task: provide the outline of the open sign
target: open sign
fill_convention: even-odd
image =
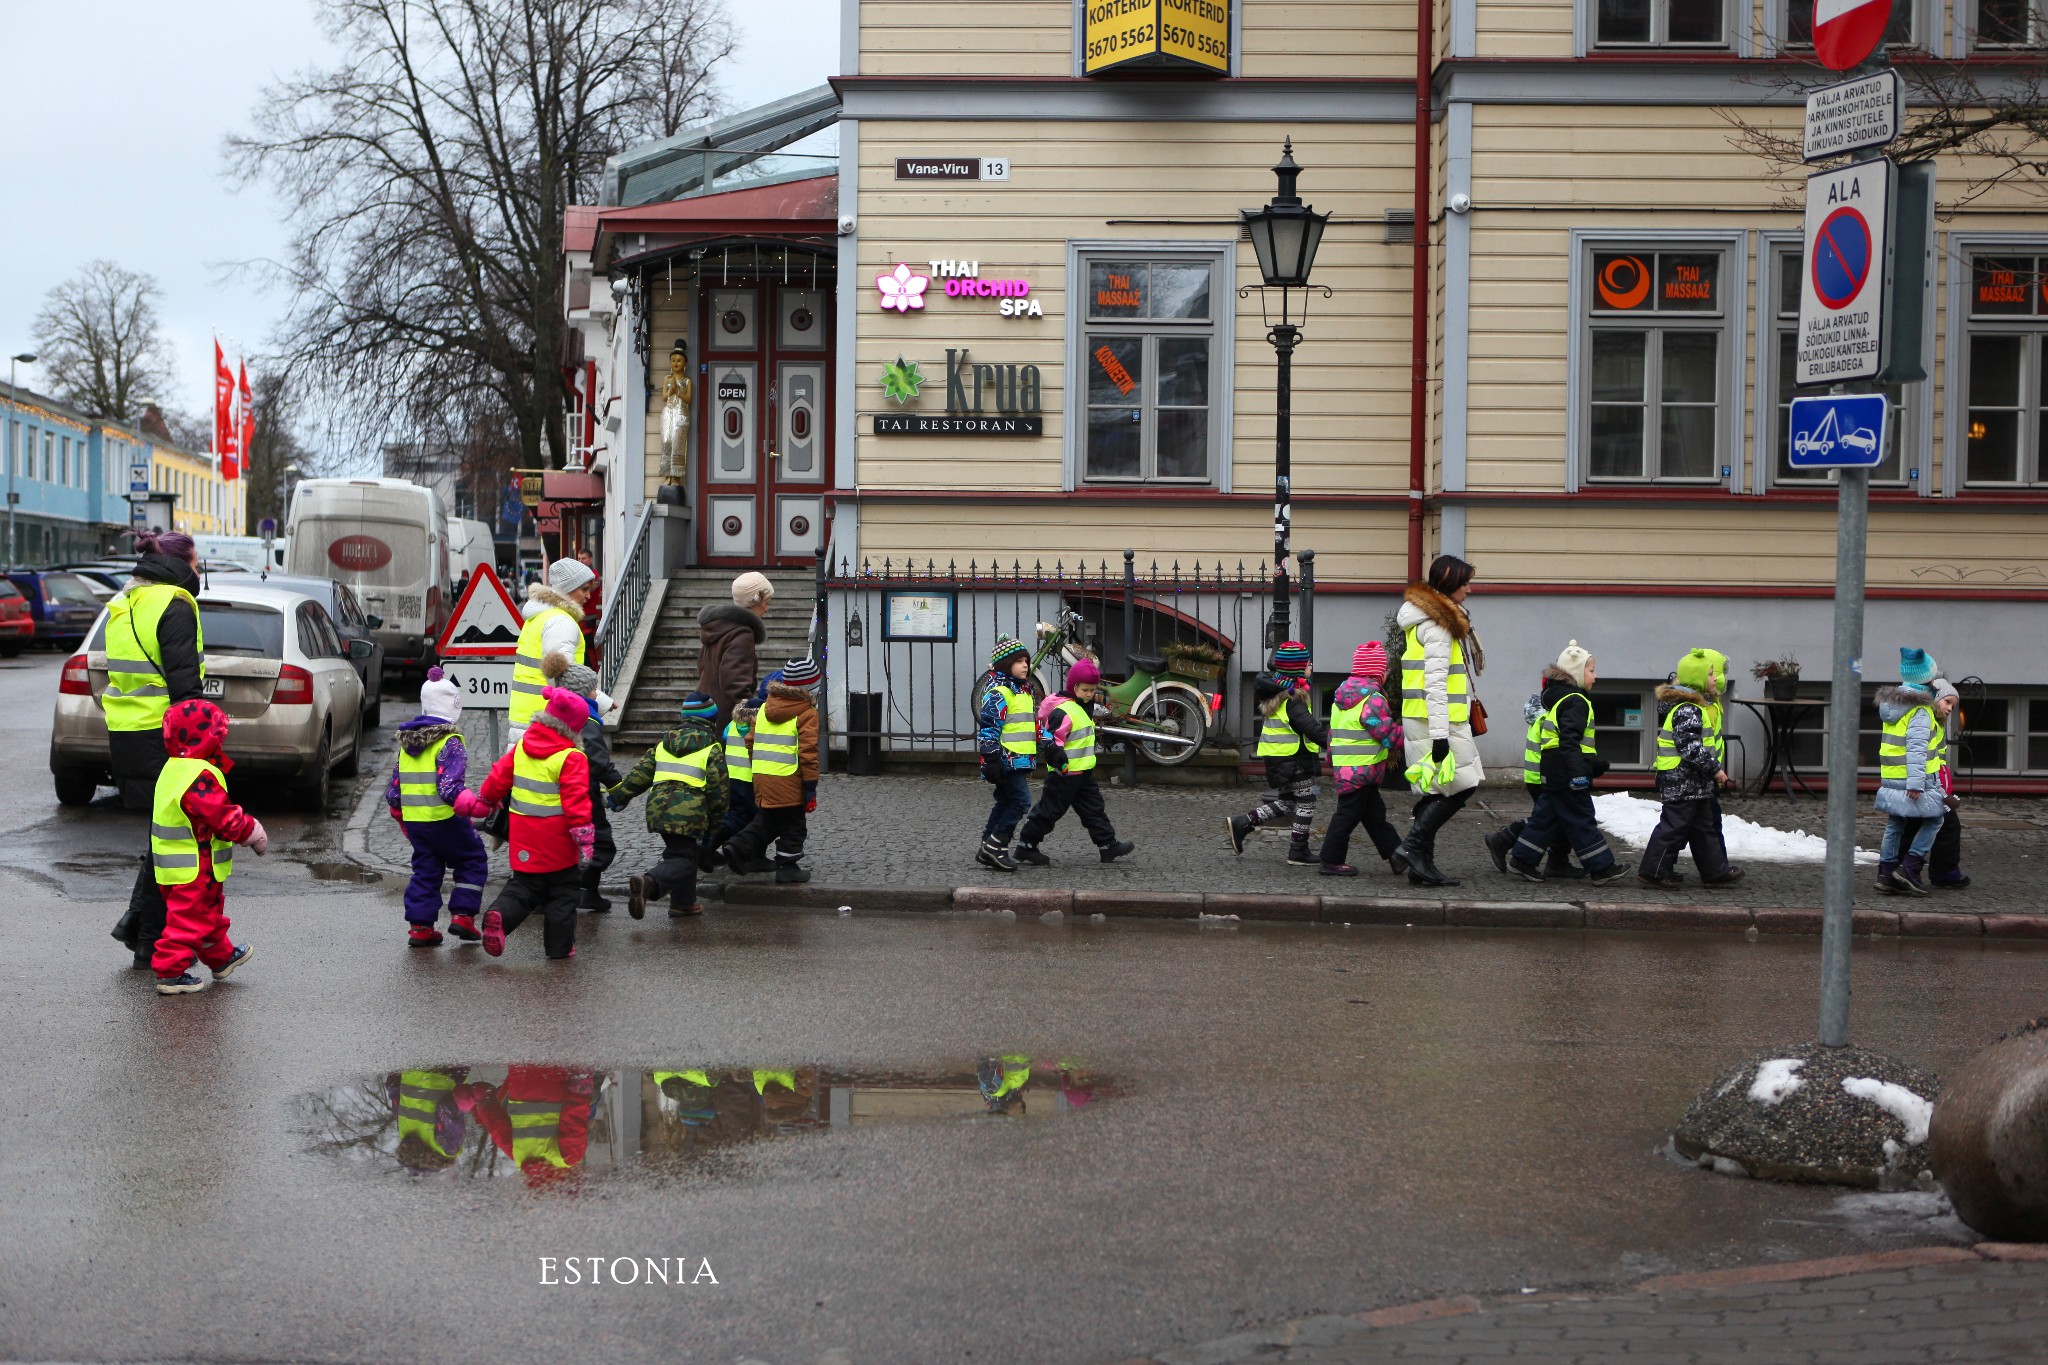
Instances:
[[[391,562],[392,552],[388,545],[376,537],[365,534],[352,534],[335,539],[328,548],[328,557],[336,567],[352,572],[368,572],[383,568]]]

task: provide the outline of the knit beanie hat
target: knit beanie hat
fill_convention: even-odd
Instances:
[[[560,685],[587,699],[593,699],[597,693],[599,678],[595,671],[583,665],[572,664],[561,672]]]
[[[1385,678],[1388,667],[1388,656],[1384,644],[1377,640],[1370,640],[1358,646],[1354,652],[1351,670],[1352,675],[1377,682]]]
[[[758,571],[748,571],[737,576],[731,586],[731,596],[735,605],[748,608],[764,594],[771,599],[774,594],[773,585],[766,575]]]
[[[1089,684],[1100,684],[1102,680],[1101,670],[1093,659],[1084,657],[1073,664],[1067,673],[1066,684],[1068,688]]]
[[[581,731],[589,716],[588,706],[583,698],[565,689],[551,687],[543,689],[543,695],[546,713],[561,723],[573,735]]]
[[[573,592],[592,582],[596,576],[593,570],[576,560],[564,558],[553,562],[548,571],[548,584],[556,592],[565,595]]]
[[[1940,671],[1938,663],[1922,649],[1902,647],[1900,651],[1900,674],[1902,682],[1908,684],[1925,685],[1931,682]]]
[[[1008,635],[1000,635],[991,649],[990,658],[991,668],[998,672],[1004,671],[1009,660],[1017,655],[1024,655],[1028,658],[1029,652],[1020,640]]]
[[[1305,677],[1309,674],[1311,665],[1311,650],[1300,641],[1290,640],[1283,643],[1275,649],[1272,662],[1272,672],[1294,677]]]
[[[822,671],[814,659],[807,658],[789,660],[781,670],[781,682],[788,686],[804,689],[814,688],[822,679]]]
[[[1720,695],[1726,688],[1729,677],[1727,656],[1719,651],[1703,648],[1694,648],[1679,660],[1674,673],[1675,680],[1681,685],[1703,694],[1711,699]]]
[[[715,718],[718,710],[716,699],[704,693],[693,691],[684,698],[679,709],[679,717],[684,720],[697,719],[710,720]]]
[[[419,694],[422,713],[450,722],[459,721],[463,706],[460,690],[455,683],[447,679],[443,669],[437,666],[429,669]]]
[[[1938,701],[1944,698],[1959,698],[1959,692],[1950,681],[1942,677],[1937,677],[1932,680],[1931,686],[1935,699]]]
[[[1573,638],[1556,659],[1556,667],[1567,675],[1581,688],[1586,686],[1585,673],[1594,656]]]

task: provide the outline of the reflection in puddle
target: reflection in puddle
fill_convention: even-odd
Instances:
[[[971,1066],[925,1073],[862,1072],[815,1067],[606,1071],[543,1065],[440,1067],[387,1073],[302,1098],[300,1106],[312,1148],[381,1173],[408,1172],[451,1179],[521,1176],[535,1186],[582,1174],[716,1175],[724,1153],[758,1140],[900,1122],[989,1118],[1035,1119],[1070,1112],[1115,1092],[1083,1064],[1010,1055],[986,1057]]]
[[[314,862],[304,864],[307,871],[317,880],[362,883],[376,883],[382,880],[382,873],[351,862]]]

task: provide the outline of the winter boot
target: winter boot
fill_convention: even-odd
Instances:
[[[1895,861],[1881,861],[1878,866],[1876,882],[1877,889],[1883,894],[1909,894],[1903,881],[1898,875],[1899,864]]]
[[[609,913],[613,904],[593,888],[585,887],[577,910],[598,913]]]
[[[1234,853],[1239,855],[1243,853],[1245,844],[1251,832],[1256,826],[1248,815],[1234,815],[1227,818],[1227,834]]]
[[[1971,878],[1964,874],[1958,869],[1954,869],[1940,874],[1931,874],[1928,879],[1929,886],[1935,890],[1953,891],[1967,888],[1971,883]]]
[[[1896,878],[1907,895],[1924,896],[1930,894],[1923,878],[1925,856],[1908,853],[1901,861]]]
[[[155,986],[156,993],[162,996],[168,996],[201,992],[208,988],[209,982],[189,970],[176,977],[158,977]]]
[[[1135,843],[1125,840],[1121,840],[1098,848],[1101,863],[1111,863],[1135,851]]]
[[[794,862],[778,863],[775,868],[775,880],[777,884],[800,884],[807,883],[812,879],[809,870]]]
[[[1547,880],[1539,864],[1525,863],[1520,858],[1509,857],[1506,861],[1509,874],[1533,883],[1542,883]]]
[[[983,867],[1002,872],[1015,872],[1018,866],[1011,858],[1006,845],[997,843],[992,837],[987,837],[979,849],[975,858],[976,863]]]
[[[1585,879],[1589,874],[1581,867],[1572,863],[1569,857],[1552,854],[1545,862],[1545,871],[1547,879],[1560,880],[1570,880]]]
[[[1630,875],[1634,869],[1632,864],[1617,861],[1608,867],[1598,872],[1588,872],[1589,879],[1592,885],[1607,885],[1621,880]]]
[[[1292,866],[1320,866],[1320,859],[1307,841],[1291,841],[1286,861]]]
[[[1038,866],[1052,866],[1052,860],[1040,851],[1037,846],[1019,842],[1012,855],[1016,863]]]
[[[1342,863],[1330,863],[1324,862],[1319,865],[1319,874],[1323,876],[1338,877],[1355,877],[1359,874],[1354,866]]]
[[[431,925],[415,925],[410,930],[408,936],[408,946],[430,948],[440,946],[444,939],[442,934]]]
[[[1458,886],[1459,881],[1442,873],[1433,862],[1436,833],[1459,809],[1444,798],[1434,797],[1417,804],[1416,814],[1407,836],[1397,850],[1397,856],[1407,861],[1410,884],[1425,886]]]
[[[1507,863],[1508,853],[1518,838],[1518,833],[1511,827],[1507,827],[1486,836],[1483,842],[1497,869],[1504,874],[1509,871]]]
[[[1744,870],[1739,866],[1730,864],[1722,876],[1710,879],[1702,878],[1702,885],[1709,888],[1726,888],[1740,882],[1745,876]]]
[[[701,916],[704,912],[704,906],[702,901],[696,901],[686,906],[679,906],[672,901],[668,910],[668,915],[672,918],[683,918]]]
[[[477,929],[473,915],[456,915],[451,917],[448,933],[457,939],[468,942],[478,942],[481,938],[481,932]]]
[[[1675,891],[1681,889],[1682,882],[1676,873],[1658,874],[1645,866],[1637,871],[1637,880],[1646,886],[1665,891]]]
[[[225,979],[252,957],[252,950],[248,944],[235,947],[229,960],[217,968],[211,970],[212,978],[217,981]]]
[[[644,918],[646,907],[648,880],[642,876],[634,875],[628,878],[628,912],[631,919],[639,920]]]
[[[485,952],[494,958],[503,954],[505,935],[501,913],[494,908],[485,913],[482,926],[482,941]]]

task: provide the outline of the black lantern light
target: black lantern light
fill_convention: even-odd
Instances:
[[[1296,189],[1301,169],[1293,159],[1290,138],[1285,143],[1281,160],[1273,169],[1278,181],[1278,193],[1262,209],[1241,211],[1241,217],[1254,247],[1263,280],[1268,287],[1293,288],[1306,287],[1329,214],[1319,214],[1303,202]]]

